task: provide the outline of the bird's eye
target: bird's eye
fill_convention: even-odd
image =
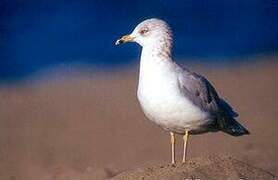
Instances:
[[[142,35],[146,34],[149,30],[147,28],[143,28],[145,29],[140,30],[140,34]]]

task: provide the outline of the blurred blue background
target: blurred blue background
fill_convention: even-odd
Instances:
[[[118,47],[114,46],[114,41],[120,36],[130,32],[138,23],[147,18],[156,17],[166,20],[172,27],[175,39],[174,54],[177,59],[186,59],[195,58],[205,63],[211,62],[215,59],[222,59],[226,63],[242,57],[265,54],[278,54],[278,0],[226,0],[186,0],[182,1],[160,0],[156,1],[144,0],[136,1],[120,0],[116,1],[86,0],[77,0],[73,1],[67,0],[0,0],[0,81],[19,79],[27,77],[39,71],[62,64],[90,64],[100,69],[128,64],[139,63],[134,60],[139,57],[140,48],[134,44]]]

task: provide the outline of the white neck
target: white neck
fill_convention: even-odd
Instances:
[[[160,41],[157,42],[155,40],[153,43],[146,45],[143,46],[141,56],[141,61],[146,58],[150,59],[154,59],[167,60],[165,61],[170,60],[171,62],[172,58],[171,55],[172,57],[171,51],[172,49],[171,40],[164,40]]]
[[[171,53],[165,53],[165,51],[163,51],[163,46],[144,46],[142,50],[140,62],[140,68],[139,81],[142,81],[147,79],[145,78],[150,78],[158,76],[162,73],[166,71],[174,64],[171,57]],[[167,52],[171,52],[170,50]]]
[[[161,46],[146,46],[142,48],[140,63],[140,66],[142,66],[147,63],[147,64],[154,63],[162,63],[166,61],[172,61],[171,52],[171,50],[164,51],[165,47]]]

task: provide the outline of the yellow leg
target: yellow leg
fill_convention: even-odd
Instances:
[[[171,151],[172,149],[171,154],[171,163],[174,164],[175,164],[175,134],[172,132],[170,132],[171,138]]]
[[[187,149],[187,144],[189,136],[189,133],[186,129],[185,131],[185,135],[183,137],[184,142],[183,151],[183,156],[182,163],[185,163],[186,159]]]

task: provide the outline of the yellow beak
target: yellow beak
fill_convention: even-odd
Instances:
[[[134,37],[133,37],[129,35],[124,35],[126,36],[123,36],[115,42],[115,45],[124,44],[122,43],[130,42],[134,40]]]

